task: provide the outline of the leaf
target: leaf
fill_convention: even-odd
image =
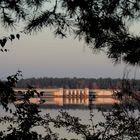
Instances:
[[[41,93],[40,91],[40,95],[43,96],[43,92],[44,94],[43,90]]]
[[[10,109],[9,112],[12,113],[12,109]]]
[[[2,42],[6,43],[7,41],[7,39],[5,37]]]
[[[7,41],[7,40],[8,39],[4,38],[1,43],[1,46],[4,47]]]
[[[16,34],[17,39],[20,39],[20,35],[18,34]]]
[[[11,34],[10,36],[12,40],[15,39],[15,35]]]

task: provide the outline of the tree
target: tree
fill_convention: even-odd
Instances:
[[[104,49],[109,57],[118,62],[122,60],[127,63],[135,65],[140,65],[140,37],[134,35],[129,32],[129,26],[127,26],[127,21],[133,21],[139,19],[140,7],[140,0],[71,0],[57,0],[53,1],[43,0],[0,0],[0,9],[1,23],[6,27],[15,27],[14,25],[23,21],[26,23],[22,31],[15,35],[13,34],[7,37],[3,37],[0,41],[1,47],[5,47],[7,40],[14,40],[16,36],[19,40],[21,33],[30,33],[33,31],[38,31],[46,27],[52,28],[53,32],[57,35],[62,37],[66,37],[67,33],[71,32],[80,39],[84,39],[87,44],[96,49]],[[140,121],[139,123],[140,118],[133,118],[133,116],[129,116],[128,110],[123,110],[123,108],[118,107],[110,114],[105,116],[106,122],[100,125],[105,129],[102,131],[98,131],[95,133],[91,134],[87,126],[79,124],[79,120],[61,112],[62,116],[58,116],[58,121],[51,118],[48,120],[41,118],[36,105],[32,105],[29,103],[29,99],[36,91],[29,90],[25,96],[25,101],[16,108],[16,112],[13,114],[19,127],[15,127],[11,126],[9,129],[10,131],[9,135],[2,132],[0,134],[0,138],[5,140],[14,138],[15,139],[25,139],[25,137],[30,139],[57,139],[57,137],[48,127],[48,134],[43,138],[42,138],[36,133],[31,132],[30,129],[40,122],[46,126],[49,121],[53,121],[56,127],[60,127],[71,126],[68,130],[73,132],[73,129],[78,134],[82,132],[87,140],[96,139],[122,139],[126,136],[131,139],[140,139],[139,128]],[[0,100],[5,109],[10,110],[7,106],[10,100],[14,103],[15,99],[13,89],[14,85],[17,81],[17,75],[8,78],[6,84],[2,83]],[[12,118],[7,121],[14,122]],[[138,102],[139,102],[139,98],[136,98]],[[82,131],[78,128],[82,127]],[[4,121],[5,117],[1,120]],[[32,111],[32,115],[30,114]],[[114,132],[112,135],[112,131]]]
[[[47,121],[44,126],[43,124],[44,122],[43,116],[41,116],[40,111],[37,104],[34,104],[30,102],[30,98],[35,96],[40,97],[42,93],[37,92],[34,88],[30,86],[26,92],[18,91],[23,97],[19,99],[16,97],[14,89],[16,84],[18,80],[21,75],[21,73],[19,70],[15,75],[9,76],[7,77],[7,81],[3,82],[0,82],[0,102],[6,112],[7,112],[11,115],[0,116],[0,123],[4,124],[7,123],[7,129],[3,130],[0,130],[0,139],[5,140],[12,140],[10,139],[19,140],[49,140],[56,139],[58,138],[56,134],[52,132],[48,124],[47,126]],[[46,131],[46,132],[45,136],[38,134],[35,130],[31,130],[36,127],[38,126],[43,127]],[[10,106],[13,105],[13,107]]]
[[[1,23],[3,23],[3,26],[7,26],[16,27],[13,25],[19,22],[23,21],[25,25],[21,33],[30,33],[33,31],[39,31],[46,27],[51,28],[55,35],[63,37],[67,36],[68,32],[72,32],[74,35],[80,39],[84,39],[87,44],[94,49],[104,50],[110,59],[111,57],[115,62],[119,62],[123,60],[124,62],[135,65],[139,65],[140,61],[140,48],[140,37],[133,34],[129,32],[129,26],[126,22],[133,22],[139,19],[140,15],[140,0],[79,0],[81,1],[75,0],[54,0],[50,1],[46,0],[10,0],[4,1],[6,0],[1,0],[0,3],[1,19]],[[16,37],[12,36],[8,38],[4,38],[0,41],[2,48],[5,44],[7,39],[13,39]]]

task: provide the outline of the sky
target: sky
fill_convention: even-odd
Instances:
[[[139,67],[132,67],[122,63],[115,65],[113,64],[111,59],[108,59],[106,55],[102,52],[97,54],[93,52],[94,51],[83,43],[85,42],[79,42],[79,40],[75,39],[71,36],[65,39],[55,37],[49,30],[45,29],[43,31],[33,35],[21,35],[20,41],[16,40],[11,43],[8,43],[6,47],[7,47],[11,50],[6,53],[0,53],[0,79],[5,79],[9,75],[15,74],[19,70],[21,70],[23,74],[23,78],[38,77],[74,77],[97,78],[122,78],[125,70],[130,71],[129,77],[134,78],[136,73],[136,78],[140,79],[140,72]],[[135,33],[139,35],[140,25],[136,23],[131,30]],[[6,34],[5,30],[1,33]]]

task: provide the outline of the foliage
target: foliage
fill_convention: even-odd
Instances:
[[[138,22],[140,15],[140,1],[136,0],[80,0],[80,2],[77,0],[51,0],[53,1],[45,0],[10,0],[4,1],[6,0],[1,0],[0,3],[1,19],[1,23],[3,23],[3,26],[8,26],[14,27],[14,23],[15,24],[22,22],[24,26],[22,32],[26,33],[30,33],[33,31],[37,32],[38,31],[43,30],[44,27],[49,27],[53,31],[55,35],[62,37],[66,37],[69,32],[73,34],[80,39],[84,39],[85,41],[91,48],[105,51],[109,58],[112,58],[114,62],[119,62],[123,60],[124,62],[135,65],[139,65],[140,61],[140,53],[139,49],[140,45],[140,40],[139,36],[133,35],[129,30],[128,22],[133,22],[137,20]]]
[[[7,81],[3,82],[0,81],[0,102],[3,107],[7,110],[8,110],[8,106],[7,108],[8,103],[13,102],[16,100],[15,95],[15,93],[13,89],[15,87],[18,80],[18,77],[21,76],[21,71],[18,71],[15,75],[9,76],[7,77]]]
[[[23,94],[23,98],[18,99],[15,94],[14,88],[16,83],[17,83],[19,76],[21,76],[21,72],[19,70],[16,74],[8,77],[6,82],[4,83],[1,82],[0,102],[1,104],[4,108],[6,112],[10,113],[9,115],[2,117],[0,117],[0,121],[4,126],[5,122],[9,124],[7,128],[7,130],[0,131],[0,139],[7,140],[12,140],[10,139],[19,140],[26,140],[24,139],[31,140],[39,140],[43,139],[45,140],[50,137],[50,140],[51,140],[51,137],[54,137],[52,133],[48,132],[46,136],[44,138],[35,131],[31,130],[35,127],[38,126],[42,126],[42,118],[40,114],[39,115],[40,111],[37,104],[33,104],[31,103],[29,99],[32,97],[36,96],[34,95],[40,96],[40,93],[39,93],[31,87],[24,93],[21,94]],[[20,103],[17,102],[21,101],[20,102]]]
[[[4,38],[0,39],[0,44],[2,48],[1,47],[0,51],[5,52],[9,51],[9,50],[5,48],[5,46],[6,42],[10,40],[11,42],[17,38],[19,41],[20,37],[20,34],[15,34],[17,35],[12,34],[11,35],[7,37],[2,37]]]
[[[129,80],[123,79],[124,80],[120,79],[104,78],[97,78],[99,79],[91,78],[75,78],[77,77],[71,78],[54,78],[44,77],[42,78],[33,78],[23,79],[19,80],[17,84],[17,88],[26,88],[29,86],[27,85],[32,85],[33,87],[40,88],[61,88],[59,87],[66,88],[81,88],[98,89],[120,89],[122,86],[124,90],[122,83],[123,82],[125,86],[126,85],[125,81],[129,83],[131,87],[135,88],[135,90],[140,90],[140,80],[130,79]]]
[[[111,112],[106,112],[108,113],[104,115],[106,121],[105,123],[101,123],[101,127],[102,125],[104,129],[104,132],[102,134],[103,137],[102,138],[103,140],[105,139],[110,140],[139,140],[140,138],[140,116],[139,112],[138,115],[136,110],[129,110],[127,109],[131,107],[131,104],[128,105],[130,106],[126,106],[126,104],[115,104]]]

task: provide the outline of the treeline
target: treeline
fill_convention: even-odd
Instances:
[[[27,88],[28,86],[32,86],[38,88],[61,88],[83,88],[98,89],[96,88],[105,89],[111,89],[120,88],[122,83],[122,79],[119,79],[103,78],[96,79],[92,78],[49,78],[45,77],[43,78],[37,78],[21,79],[17,84],[17,88]],[[129,80],[130,84],[136,88],[134,89],[140,90],[140,80]]]

